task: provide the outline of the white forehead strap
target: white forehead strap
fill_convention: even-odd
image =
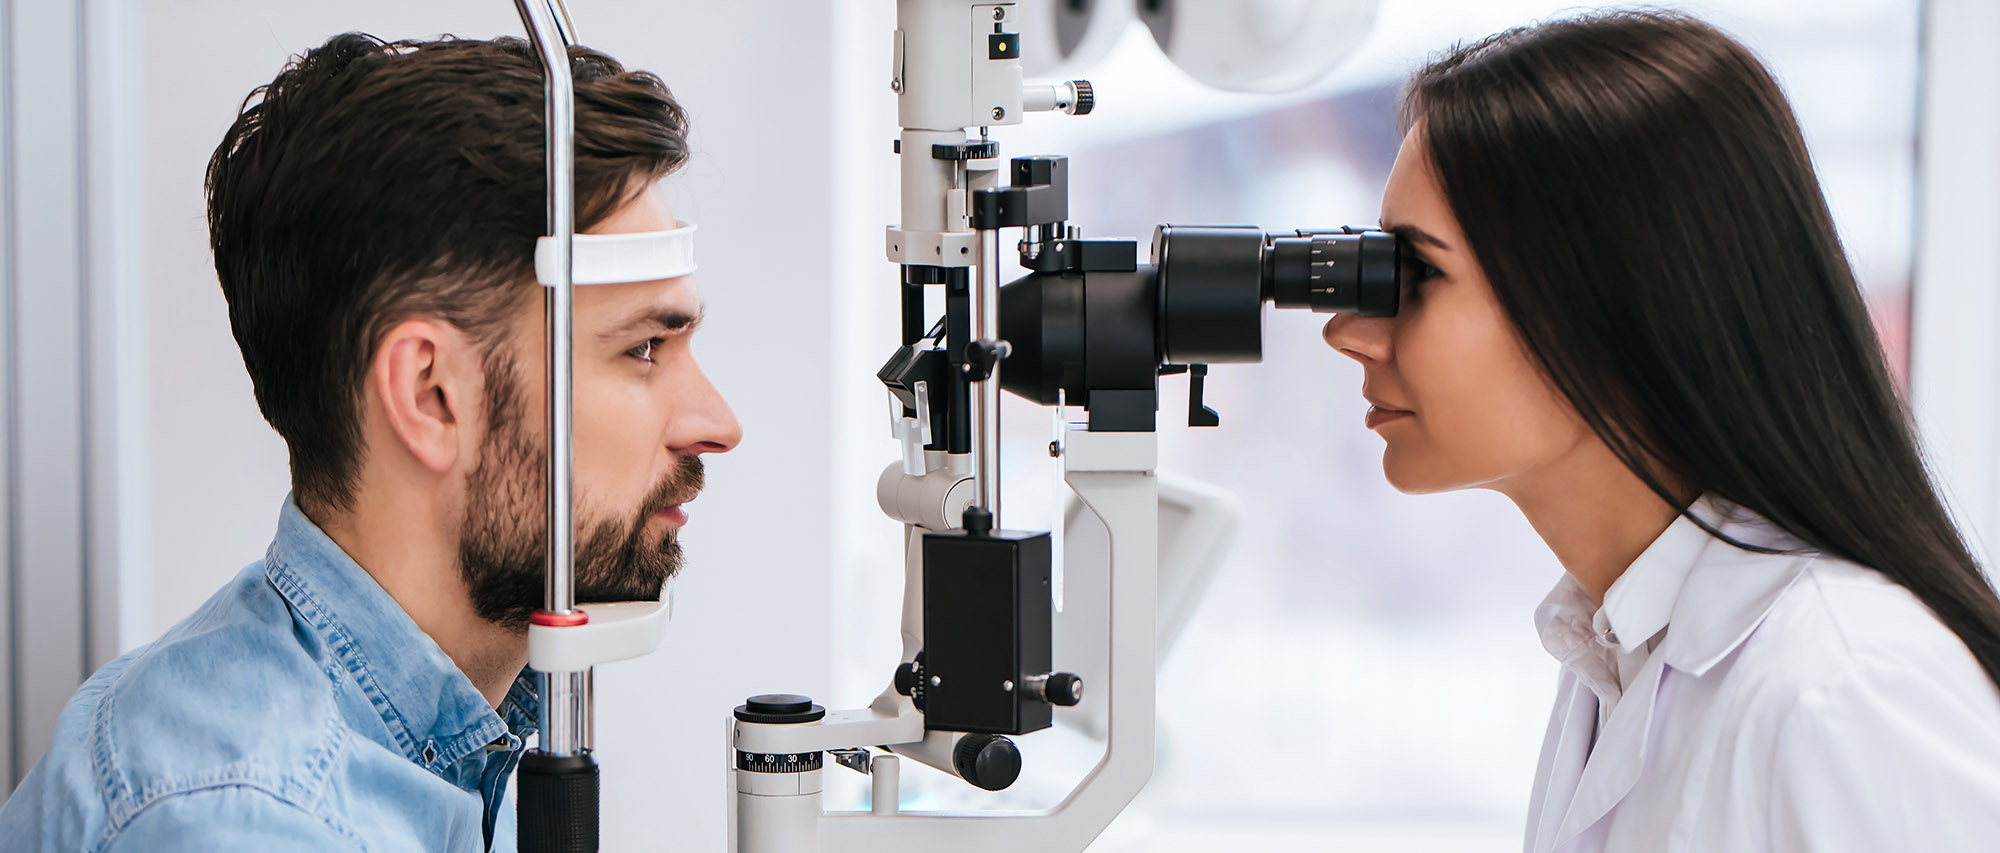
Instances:
[[[695,273],[697,267],[694,257],[694,224],[677,221],[673,230],[611,234],[574,234],[572,258],[573,285],[587,285],[644,282],[675,278]],[[559,270],[556,266],[554,237],[544,236],[538,239],[535,258],[536,276],[543,286],[555,286],[559,281]]]

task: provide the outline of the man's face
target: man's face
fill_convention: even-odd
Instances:
[[[684,507],[703,487],[702,453],[729,451],[742,436],[732,412],[695,362],[689,344],[702,309],[692,276],[642,283],[581,286],[573,290],[573,360],[575,524],[575,589],[577,602],[655,600],[682,561],[676,534],[688,520]],[[544,602],[546,413],[546,343],[540,299],[487,358],[486,430],[478,460],[467,478],[460,542],[461,569],[480,617],[503,626],[521,629]],[[656,187],[601,222],[591,233],[628,233],[671,229],[675,221]]]

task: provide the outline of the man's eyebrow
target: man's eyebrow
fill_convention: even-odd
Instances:
[[[623,337],[647,329],[660,328],[674,332],[693,332],[701,323],[705,315],[705,304],[690,312],[679,307],[656,306],[645,306],[599,335],[604,339],[613,339]]]
[[[1392,225],[1384,225],[1383,228],[1406,242],[1429,245],[1441,251],[1450,251],[1451,247],[1440,239],[1419,227],[1412,224],[1403,223]]]

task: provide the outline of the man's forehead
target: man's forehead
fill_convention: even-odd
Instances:
[[[635,319],[644,320],[649,314],[699,316],[701,304],[693,275],[686,275],[657,281],[596,285],[576,290],[578,311],[586,310],[587,303],[600,303],[592,313],[599,322],[613,326],[625,325]],[[655,182],[586,233],[597,234],[619,234],[663,231],[673,229],[679,224],[673,215],[662,186]]]
[[[662,186],[656,183],[648,186],[634,197],[584,233],[597,234],[615,234],[663,231],[674,229],[677,224]]]
[[[702,307],[695,276],[683,276],[675,278],[648,282],[598,285],[577,289],[574,295],[577,326],[600,331],[614,331],[636,326],[670,325],[663,318],[679,317],[692,318],[699,317]]]

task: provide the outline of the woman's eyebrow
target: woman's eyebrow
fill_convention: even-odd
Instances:
[[[1392,225],[1382,225],[1383,229],[1395,235],[1399,238],[1407,242],[1430,245],[1441,251],[1450,251],[1451,247],[1440,239],[1419,227],[1411,224],[1401,223]]]

